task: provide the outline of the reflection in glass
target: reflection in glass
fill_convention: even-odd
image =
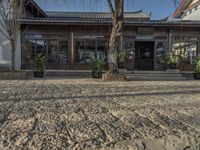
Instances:
[[[98,41],[97,43],[97,47],[96,58],[99,59],[103,59],[104,58],[106,54],[105,53],[107,45],[105,42],[106,41]]]
[[[94,58],[93,59],[95,58],[95,53],[96,53],[95,49],[96,49],[95,45],[95,41],[86,41],[86,45],[85,54],[84,53],[85,57],[84,60],[85,58],[85,62],[90,62],[90,58]]]
[[[47,47],[46,41],[42,40],[37,40],[36,43],[36,52],[37,54],[42,53],[44,55],[46,55],[46,45]]]
[[[35,45],[36,41],[34,40],[26,40],[24,43],[22,53],[22,68],[25,69],[32,69],[35,55]]]
[[[155,69],[160,70],[164,70],[166,62],[165,55],[166,57],[166,42],[157,42],[156,45],[156,51],[155,49],[156,52],[155,53],[156,57],[155,55],[156,59],[156,66],[157,68]]]
[[[66,41],[62,41],[52,40],[48,42],[48,62],[51,63],[60,64],[64,64],[68,63],[68,59],[67,61],[68,55],[68,42]]]
[[[107,46],[106,41],[101,41],[97,40],[99,41],[93,40],[87,40],[85,41],[76,41],[75,46],[75,57],[76,63],[83,64],[87,63],[89,62],[91,57],[94,58],[104,58],[106,54],[106,52]]]
[[[133,59],[134,57],[135,52],[134,51],[134,44],[133,40],[129,40],[125,39],[123,43],[124,47],[124,48],[126,51],[126,57],[129,59]]]
[[[184,59],[184,63],[189,64],[193,64],[193,61],[197,55],[197,42],[175,42],[174,44],[173,42],[172,51],[173,51],[177,54],[182,56]]]
[[[126,52],[125,67],[125,68],[129,70],[133,70],[134,68],[134,64],[135,50],[134,41],[131,39],[126,39],[126,37],[123,41],[123,46]]]

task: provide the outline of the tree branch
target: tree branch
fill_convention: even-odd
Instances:
[[[111,0],[107,0],[110,10],[112,14],[113,16],[114,14],[114,10]]]
[[[10,38],[5,32],[4,33],[2,29],[0,29],[0,33],[2,33],[9,41],[10,39]]]

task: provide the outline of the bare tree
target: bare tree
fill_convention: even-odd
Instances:
[[[119,37],[122,36],[123,32],[124,14],[124,0],[114,0],[114,2],[110,1],[112,0],[107,0],[109,6],[111,11],[112,17],[112,29],[109,42],[109,50],[108,55],[109,71],[110,73],[117,72],[118,72],[117,61],[118,52],[117,51],[117,44],[116,44]]]
[[[108,61],[109,65],[109,73],[118,72],[117,59],[118,54],[117,49],[117,42],[119,37],[122,36],[123,32],[124,16],[124,1],[126,0],[107,0],[107,2],[109,6],[112,16],[112,31],[110,36],[109,45]],[[180,0],[173,0],[173,1],[176,7],[180,2]]]
[[[17,43],[17,39],[19,35],[21,24],[22,23],[18,20],[23,17],[24,13],[25,4],[26,0],[0,0],[0,33],[1,33],[10,41],[11,47],[11,64],[10,71],[15,71],[15,54]]]

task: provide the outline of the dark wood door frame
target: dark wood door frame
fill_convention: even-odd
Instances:
[[[155,41],[135,41],[135,66],[134,64],[135,70],[154,70],[154,57],[155,45]]]

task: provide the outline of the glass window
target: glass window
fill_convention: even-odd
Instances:
[[[186,15],[189,15],[190,13],[190,11],[188,11],[187,10]]]
[[[194,8],[190,11],[193,12],[197,9]]]
[[[36,52],[37,54],[42,53],[44,55],[46,55],[46,50],[47,46],[46,41],[42,40],[37,40],[36,43]]]
[[[95,41],[86,41],[86,45],[85,54],[84,53],[85,57],[85,62],[90,62],[90,57],[95,58],[96,50]]]
[[[68,35],[64,34],[26,34],[25,37],[25,39],[67,39],[68,37]]]
[[[57,57],[58,45],[58,41],[48,41],[48,63],[56,63],[57,61]]]
[[[105,41],[98,41],[97,43],[97,47],[96,58],[99,59],[103,59],[106,55],[106,49],[107,45]]]
[[[60,41],[59,44],[59,48],[58,53],[57,57],[58,55],[58,63],[64,63],[62,64],[68,63],[68,41]]]
[[[83,64],[87,63],[89,62],[91,57],[94,58],[104,58],[106,54],[107,45],[106,41],[87,40],[85,41],[76,41],[75,46],[75,52],[76,50],[75,57],[76,63]]]
[[[35,56],[35,45],[36,41],[34,40],[26,40],[23,45],[22,56],[22,68],[25,69],[31,69],[33,65],[34,59],[33,59]]]
[[[81,41],[77,41],[76,44],[75,48],[76,50],[76,58],[75,58],[77,63],[84,64],[85,60],[84,62],[85,58],[84,60],[85,56],[84,58],[85,48],[85,42]]]
[[[158,42],[156,43],[155,56],[156,54],[155,58],[156,60],[155,59],[156,65],[156,70],[164,70],[166,62],[165,57],[166,53],[167,43],[163,41]]]
[[[68,63],[68,42],[66,41],[65,41],[52,40],[48,41],[48,63],[51,63],[64,64]]]
[[[176,42],[173,44],[172,51],[173,51],[177,54],[181,55],[184,59],[185,63],[192,64],[193,62],[193,61],[197,55],[197,42]]]
[[[64,64],[68,63],[68,41],[66,41],[67,35],[63,34],[58,35],[48,34],[36,35],[26,34],[25,33],[23,42],[22,59],[22,68],[25,69],[33,69],[34,59],[36,55],[36,54],[41,53],[46,56],[47,56],[48,62],[49,63],[55,63]]]
[[[135,55],[134,48],[134,44],[133,40],[129,40],[125,39],[123,43],[123,46],[126,52],[126,55],[128,59],[133,59],[134,55]]]
[[[196,36],[185,36],[181,35],[179,36],[173,36],[174,42],[172,46],[172,51],[173,51],[177,54],[181,55],[183,59],[183,62],[188,64],[192,64],[193,62],[193,61],[197,55],[198,41],[198,37]]]

